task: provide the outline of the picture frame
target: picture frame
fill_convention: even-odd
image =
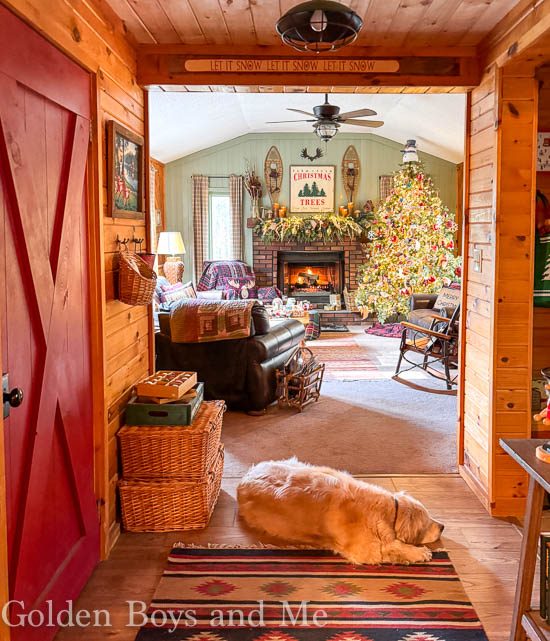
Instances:
[[[291,165],[289,169],[290,197],[290,214],[335,213],[335,189],[336,165]]]
[[[536,172],[546,173],[550,173],[550,131],[538,131],[537,136],[537,145],[536,168]]]
[[[145,184],[144,139],[115,121],[111,120],[107,122],[107,138],[108,160],[107,166],[108,182],[108,212],[111,217],[116,218],[145,219]]]

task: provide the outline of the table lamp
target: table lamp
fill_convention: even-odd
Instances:
[[[184,270],[184,265],[178,255],[184,255],[186,252],[182,237],[180,232],[160,232],[157,249],[157,254],[166,255],[166,261],[163,265],[163,269],[166,279],[172,284],[182,281]]]

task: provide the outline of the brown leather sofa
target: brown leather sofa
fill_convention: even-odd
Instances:
[[[276,369],[282,366],[295,348],[303,339],[305,332],[303,325],[295,320],[285,320],[271,327],[265,309],[258,305],[253,308],[250,336],[242,339],[195,343],[172,343],[170,332],[170,313],[159,313],[159,331],[155,336],[157,370],[178,370],[197,371],[199,380],[205,383],[205,399],[224,399],[230,408],[248,411],[261,411],[276,399]]]

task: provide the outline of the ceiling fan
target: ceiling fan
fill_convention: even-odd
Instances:
[[[312,119],[267,122],[266,124],[276,124],[288,122],[312,122],[316,135],[327,143],[337,133],[338,129],[342,124],[376,128],[382,126],[385,122],[370,120],[372,121],[356,119],[363,117],[376,115],[378,113],[368,108],[347,112],[340,114],[340,107],[332,105],[328,102],[328,94],[325,94],[325,102],[321,105],[315,106],[312,113],[297,109],[287,108],[291,111],[313,117]]]

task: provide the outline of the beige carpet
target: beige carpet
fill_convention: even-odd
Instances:
[[[271,405],[264,416],[251,416],[238,412],[227,412],[222,435],[226,451],[225,476],[241,476],[249,466],[262,460],[294,457],[318,465],[328,465],[357,474],[404,474],[449,473],[456,471],[456,397],[430,394],[412,389],[391,379],[395,365],[399,340],[367,335],[363,332],[349,335],[365,351],[370,365],[377,368],[370,371],[370,380],[363,380],[361,371],[354,381],[354,373],[347,369],[343,380],[324,380],[321,399],[300,413],[294,410]],[[422,373],[414,376],[427,376]]]

